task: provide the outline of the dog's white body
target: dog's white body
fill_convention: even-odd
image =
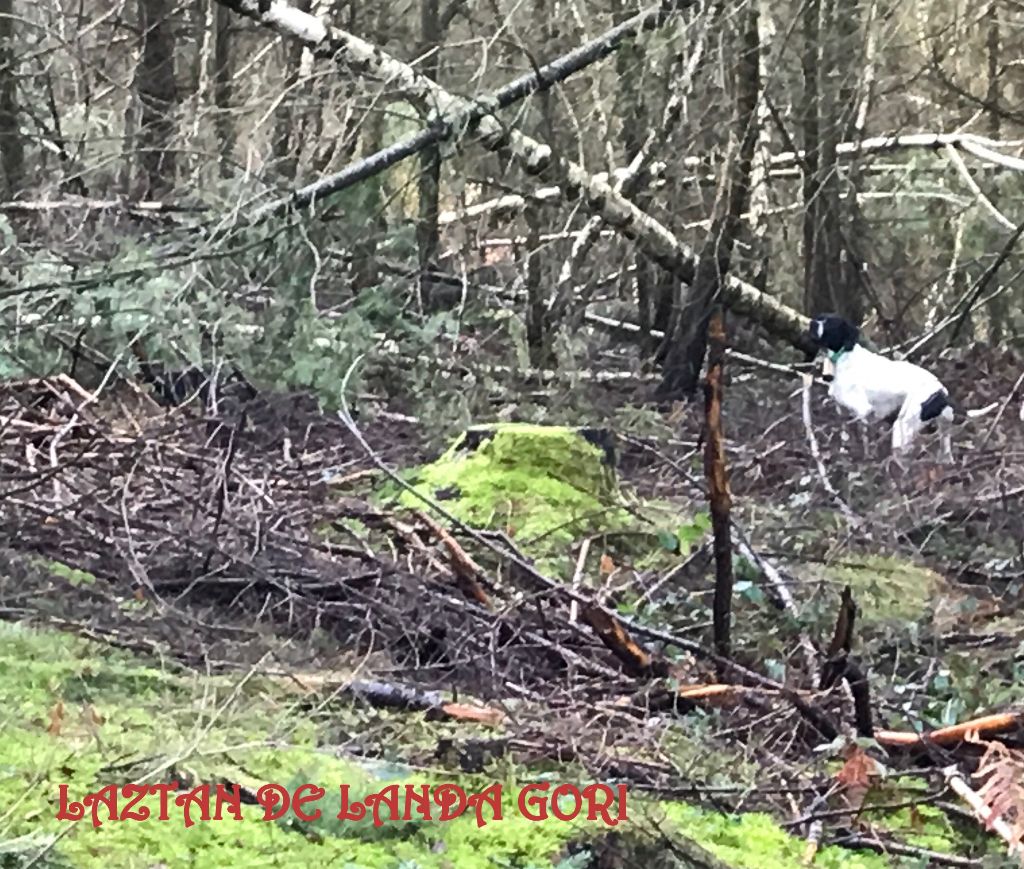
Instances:
[[[921,418],[922,404],[937,393],[946,391],[940,380],[927,370],[907,361],[888,359],[858,344],[849,350],[838,354],[833,361],[833,378],[829,392],[834,400],[865,422],[883,419],[897,413],[892,432],[892,447],[895,454],[906,451],[926,424]],[[947,404],[936,418],[941,433],[943,458],[952,459],[951,441],[949,428],[954,419],[953,408]]]

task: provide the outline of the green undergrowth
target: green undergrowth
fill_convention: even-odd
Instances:
[[[990,856],[993,866],[1003,865],[1001,845],[995,837],[987,836],[981,825],[965,819],[953,823],[947,814],[929,803],[934,789],[927,781],[911,776],[891,776],[872,788],[865,798],[863,820],[889,832],[901,840],[920,848],[960,856],[968,853],[976,857]],[[892,809],[881,808],[887,806],[900,806]]]
[[[585,866],[609,834],[605,826],[588,820],[531,822],[516,810],[516,793],[527,780],[526,769],[493,769],[490,778],[459,778],[468,792],[496,781],[503,783],[503,819],[478,827],[472,813],[449,823],[427,820],[374,827],[371,823],[337,821],[338,784],[350,784],[353,799],[391,783],[443,782],[443,773],[431,778],[388,763],[358,765],[320,745],[324,731],[291,694],[256,676],[246,682],[165,668],[66,634],[0,623],[0,706],[4,737],[0,752],[0,867],[21,866],[45,849],[36,866],[100,867],[205,866],[322,866],[423,869]],[[299,784],[313,783],[325,788],[321,818],[306,823],[292,816],[264,822],[262,806],[242,805],[242,820],[198,821],[186,829],[181,809],[170,806],[170,821],[106,821],[95,830],[90,821],[60,821],[55,818],[59,784],[67,784],[72,800],[106,784],[133,782],[238,782],[251,793],[264,782],[278,782],[293,792]],[[620,847],[656,828],[665,835],[689,838],[734,866],[797,866],[802,844],[763,815],[726,816],[678,803],[659,803],[628,795],[629,819],[614,829]],[[890,865],[864,855],[825,848],[816,865],[863,867]],[[547,773],[554,782],[579,780],[579,774],[568,768]],[[151,795],[141,802],[157,814],[159,798]],[[332,707],[329,719],[333,726],[347,714]]]
[[[949,584],[940,574],[903,553],[891,551],[866,552],[852,546],[836,544],[847,538],[846,522],[836,510],[809,510],[796,513],[786,506],[758,503],[740,521],[759,532],[754,547],[760,551],[777,549],[787,553],[778,563],[795,577],[806,590],[802,597],[806,598],[823,591],[831,614],[827,621],[834,619],[834,604],[844,586],[849,585],[858,606],[859,624],[881,626],[920,622],[931,615],[935,601],[950,594]]]
[[[801,867],[806,844],[798,837],[787,835],[768,815],[757,813],[738,815],[712,814],[689,805],[676,803],[659,808],[667,819],[698,842],[702,842],[718,858],[735,869],[762,869],[767,866],[780,867]],[[836,848],[823,848],[815,857],[814,866],[830,869],[872,869],[896,865],[878,855],[846,851]]]

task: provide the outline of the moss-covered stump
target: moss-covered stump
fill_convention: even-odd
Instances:
[[[613,435],[607,430],[525,424],[476,425],[463,433],[437,461],[414,470],[408,481],[426,496],[441,503],[454,516],[472,526],[505,531],[527,550],[544,550],[564,546],[580,536],[621,528],[633,518],[621,507],[614,467],[615,455]],[[422,508],[422,502],[411,492],[400,493],[399,503],[412,508]]]

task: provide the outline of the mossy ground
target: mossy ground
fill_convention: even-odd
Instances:
[[[66,634],[0,623],[0,695],[5,739],[0,744],[0,844],[0,866],[20,866],[44,849],[47,854],[34,865],[85,867],[272,866],[431,867],[541,867],[567,865],[568,842],[586,849],[605,829],[590,822],[530,822],[515,811],[513,795],[526,773],[506,770],[505,819],[479,828],[470,816],[448,823],[389,824],[382,828],[335,821],[338,783],[349,783],[357,795],[392,781],[429,781],[404,769],[366,768],[339,758],[318,744],[321,732],[292,696],[270,681],[254,678],[239,687],[239,680],[166,669]],[[321,784],[329,793],[321,803],[325,817],[314,823],[263,822],[261,807],[243,805],[243,820],[201,821],[186,829],[172,808],[170,822],[109,822],[94,830],[88,820],[72,823],[55,819],[58,784],[68,783],[72,797],[111,782],[160,782],[185,777],[193,781],[238,781],[250,788],[264,782]],[[652,819],[661,819],[664,830],[686,836],[736,866],[797,866],[802,844],[761,815],[723,816],[681,804],[644,801],[630,797],[630,819],[616,830],[621,835],[649,831]],[[890,864],[874,857],[825,848],[818,859],[822,866],[879,867]],[[155,796],[146,802],[156,810]]]
[[[503,821],[478,828],[469,817],[449,824],[426,822],[376,827],[336,821],[336,786],[345,781],[364,793],[391,779],[418,781],[405,766],[386,773],[337,757],[333,749],[336,730],[358,731],[366,711],[336,700],[314,717],[306,700],[268,678],[214,677],[163,667],[66,635],[0,624],[0,716],[6,738],[0,746],[0,867],[17,865],[48,847],[46,857],[34,865],[207,866],[497,867],[571,866],[570,848],[599,849],[604,830],[590,823],[531,822],[508,810]],[[666,503],[627,503],[599,449],[570,428],[509,425],[471,451],[454,444],[438,461],[408,473],[408,480],[470,525],[504,530],[541,563],[571,564],[570,547],[586,535],[603,538],[593,555],[600,557],[614,538],[634,541],[635,562],[658,570],[661,560],[675,561],[708,532],[706,517]],[[192,781],[279,782],[293,787],[308,780],[328,789],[318,822],[263,822],[259,806],[244,806],[244,821],[201,822],[184,829],[178,814],[168,823],[107,823],[94,831],[87,821],[72,825],[54,819],[57,784],[68,783],[76,797],[108,782],[163,781],[184,777]],[[805,845],[764,814],[729,815],[679,803],[630,799],[630,820],[615,832],[627,838],[660,830],[692,840],[733,867],[799,866]],[[897,557],[874,555],[826,561],[805,569],[806,579],[834,589],[850,583],[868,625],[919,619],[945,584],[939,575]],[[683,744],[661,746],[697,778],[715,785],[756,789],[757,768],[725,750],[709,752],[716,723],[703,734],[694,715],[672,732]],[[870,820],[912,844],[963,854],[964,844],[940,812],[926,808],[871,815]],[[426,723],[422,716],[390,713],[395,760],[455,729],[465,737],[473,725]],[[899,865],[888,858],[827,847],[818,853],[814,865],[866,867]],[[739,618],[763,611],[777,629],[781,617],[765,605],[754,581],[738,574]],[[510,791],[538,771],[498,766],[490,770]],[[50,565],[72,585],[97,581],[90,574]],[[689,592],[667,608],[697,609],[705,597]],[[424,506],[408,493],[393,489],[383,494],[410,508]],[[568,767],[547,771],[558,780],[578,780],[579,772]],[[374,533],[352,521],[356,537]],[[752,631],[774,644],[772,631]]]
[[[932,570],[903,558],[874,554],[869,555],[852,555],[822,567],[825,578],[838,587],[850,586],[863,618],[870,622],[895,621],[917,621],[928,611],[933,601],[949,591],[944,578]]]
[[[469,817],[442,825],[425,823],[412,830],[406,825],[369,826],[326,823],[309,825],[263,822],[259,806],[243,805],[243,820],[199,822],[187,829],[172,808],[170,822],[109,822],[94,830],[88,819],[75,824],[55,820],[58,786],[65,782],[74,798],[110,782],[238,781],[249,787],[273,781],[294,787],[303,782],[318,783],[329,791],[322,804],[325,818],[337,813],[337,785],[343,782],[364,793],[383,785],[374,775],[317,747],[319,733],[290,695],[264,680],[250,680],[241,692],[234,680],[164,670],[71,636],[0,623],[0,702],[5,710],[0,764],[0,798],[6,811],[0,822],[0,841],[14,842],[21,857],[29,858],[50,842],[53,846],[42,865],[145,867],[198,865],[392,867],[400,864],[424,867],[502,865],[484,861],[482,854],[504,855],[509,866],[548,865],[572,830],[557,822],[535,824],[515,815],[479,830]],[[21,865],[9,854],[2,865]],[[144,802],[156,809],[156,796]]]

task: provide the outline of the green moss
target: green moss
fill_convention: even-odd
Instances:
[[[152,668],[122,653],[69,636],[0,623],[0,714],[5,737],[0,746],[0,841],[7,843],[7,859],[26,860],[48,844],[54,846],[47,865],[143,867],[166,866],[343,866],[392,869],[400,862],[423,868],[548,865],[573,828],[557,821],[535,824],[512,814],[479,830],[470,816],[449,823],[395,824],[380,829],[336,821],[338,785],[344,781],[365,792],[383,784],[372,773],[317,749],[318,729],[284,692],[273,693],[273,682],[253,678],[240,693],[236,681]],[[252,790],[265,782],[320,784],[326,791],[323,823],[264,822],[262,807],[243,805],[243,820],[200,821],[185,829],[180,810],[171,809],[169,822],[108,822],[94,830],[88,819],[75,823],[55,819],[58,785],[68,784],[72,799],[109,783],[169,781],[184,776],[195,782],[235,781]],[[142,801],[156,813],[160,800],[154,796]]]
[[[83,585],[89,585],[96,582],[96,577],[91,573],[73,568],[59,561],[44,559],[39,559],[38,563],[45,569],[54,575],[65,579],[74,586]]]
[[[856,555],[822,569],[821,573],[838,586],[849,585],[865,622],[918,621],[931,605],[946,587],[945,580],[932,570],[897,557],[880,555]]]
[[[521,424],[472,427],[437,460],[410,473],[408,481],[426,496],[440,501],[458,519],[477,527],[504,530],[529,549],[536,552],[564,546],[582,535],[624,528],[636,523],[631,514],[622,508],[613,471],[605,461],[605,451],[587,441],[575,428]],[[412,508],[422,508],[422,502],[408,491],[398,495],[399,503]]]
[[[762,869],[767,866],[783,868],[801,866],[806,843],[798,837],[787,834],[768,815],[753,813],[732,816],[710,813],[686,804],[674,803],[660,806],[653,811],[663,814],[679,830],[735,869]],[[819,850],[813,864],[824,869],[882,869],[898,865],[881,856],[862,852],[853,852],[835,847],[826,847]]]
[[[471,813],[449,824],[425,820],[381,826],[337,821],[338,784],[350,784],[356,797],[390,783],[419,783],[431,780],[384,764],[365,769],[319,748],[320,728],[283,688],[270,679],[252,678],[240,689],[237,680],[162,668],[71,636],[0,623],[0,718],[4,734],[0,752],[0,841],[8,848],[5,866],[52,845],[49,861],[37,865],[88,867],[111,864],[128,869],[168,866],[339,866],[392,869],[400,864],[430,869],[511,867],[515,869],[567,865],[568,843],[587,843],[598,854],[609,831],[587,820],[528,822],[514,806],[522,771],[496,771],[504,785],[503,820],[478,827]],[[318,821],[263,821],[262,807],[244,805],[243,820],[200,821],[185,829],[180,811],[172,808],[169,822],[109,822],[94,830],[88,820],[73,824],[55,819],[57,787],[66,782],[74,799],[108,783],[167,781],[184,777],[196,782],[234,781],[251,790],[266,782],[320,784],[326,791]],[[803,840],[786,834],[766,815],[723,816],[681,803],[657,803],[629,794],[629,819],[614,830],[622,850],[644,845],[629,838],[650,830],[652,820],[664,821],[667,834],[690,839],[734,867],[799,866]],[[933,809],[923,808],[913,817],[908,809],[894,813],[883,822],[917,844],[959,853],[953,830]],[[892,864],[872,855],[824,847],[815,859],[816,866],[873,868]],[[468,792],[490,784],[479,776],[459,779]],[[561,782],[578,777],[564,766],[548,775]],[[353,712],[331,708],[333,726]],[[392,716],[421,723],[422,715]],[[152,796],[144,802],[155,811],[159,800]]]
[[[921,848],[964,856],[980,857],[986,853],[1000,854],[1002,849],[998,840],[985,834],[981,826],[972,822],[953,822],[948,814],[924,801],[916,805],[887,810],[883,808],[865,814],[864,818],[879,828],[889,831],[899,840]],[[905,804],[918,799],[927,800],[933,787],[927,780],[911,776],[893,776],[885,779],[868,793],[865,800],[865,807]]]

